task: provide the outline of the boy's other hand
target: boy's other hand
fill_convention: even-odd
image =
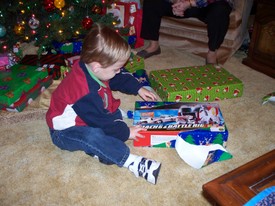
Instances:
[[[146,131],[146,129],[141,127],[142,126],[130,126],[129,129],[130,129],[130,133],[129,140],[134,140],[138,141],[139,138],[144,138],[144,136],[138,132],[141,131]]]
[[[139,89],[138,93],[143,100],[148,101],[156,101],[157,99],[156,95],[152,92],[143,87]]]

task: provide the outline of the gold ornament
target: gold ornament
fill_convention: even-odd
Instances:
[[[20,25],[22,24],[17,24],[16,26],[15,24],[14,31],[16,35],[22,35],[23,34],[25,29],[24,26]]]
[[[56,8],[61,9],[65,6],[65,0],[54,0],[54,4]]]

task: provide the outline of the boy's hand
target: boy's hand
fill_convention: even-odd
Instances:
[[[146,129],[141,127],[142,126],[130,126],[129,129],[130,129],[130,133],[129,140],[137,140],[137,142],[139,138],[143,138],[145,137],[138,132],[141,131],[146,131]]]
[[[157,99],[156,95],[152,92],[143,87],[139,89],[138,93],[143,100],[148,101],[156,101]]]

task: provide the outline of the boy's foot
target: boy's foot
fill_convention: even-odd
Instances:
[[[139,158],[129,165],[128,169],[134,173],[136,177],[142,177],[152,184],[156,184],[159,172],[161,167],[161,163],[157,162],[153,160],[147,159],[143,157],[141,157]]]

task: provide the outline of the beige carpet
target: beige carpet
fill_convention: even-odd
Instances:
[[[153,185],[140,178],[136,178],[128,170],[119,168],[115,166],[105,166],[81,152],[72,153],[58,149],[52,144],[44,118],[45,111],[49,102],[49,95],[58,83],[58,81],[21,113],[14,113],[0,112],[1,118],[0,130],[1,134],[0,145],[0,206],[33,205],[37,206],[46,205],[52,206],[59,205],[83,205],[87,206],[94,205],[158,205],[209,205],[202,195],[202,185],[207,182],[242,165],[247,162],[275,148],[275,105],[269,104],[261,105],[261,98],[268,93],[275,91],[275,80],[251,69],[241,64],[242,54],[236,54],[223,66],[244,82],[244,97],[220,101],[219,103],[229,130],[228,151],[232,153],[233,159],[213,164],[198,170],[192,168],[182,161],[174,149],[136,148],[132,146],[132,142],[127,142],[133,152],[162,162],[162,167],[157,185]],[[202,65],[205,61],[201,58],[182,51],[163,48],[162,54],[146,60],[146,67],[148,71],[181,66]],[[115,94],[123,99],[122,109],[127,110],[133,110],[134,102],[140,98]],[[132,122],[127,119],[128,124]]]

